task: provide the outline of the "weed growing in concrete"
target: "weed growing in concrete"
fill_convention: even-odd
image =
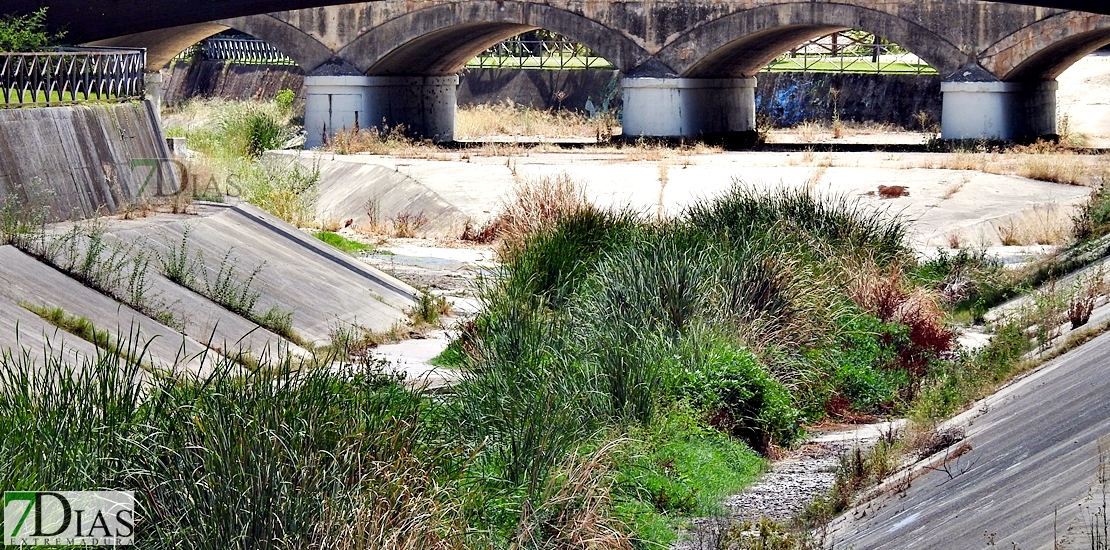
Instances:
[[[347,239],[333,232],[328,231],[314,232],[314,236],[322,241],[331,245],[338,249],[353,255],[366,254],[371,254],[375,252],[374,246]]]
[[[32,205],[28,204],[13,193],[5,196],[0,204],[0,245],[14,245],[20,248],[29,248],[34,245],[42,246],[41,241],[45,238],[46,216],[47,211],[45,205]]]
[[[430,291],[425,290],[420,292],[416,303],[408,313],[414,325],[437,325],[442,317],[450,313],[451,305],[445,297],[432,294]]]
[[[94,220],[83,224],[76,225],[69,231],[60,235],[48,235],[45,230],[22,234],[11,243],[28,254],[56,268],[85,285],[125,304],[135,310],[168,326],[177,328],[182,325],[159,296],[151,294],[148,273],[151,262],[149,255],[139,247],[114,240],[106,231],[106,226]]]
[[[98,328],[92,321],[87,318],[70,314],[60,307],[53,308],[23,302],[20,306],[37,315],[45,321],[60,329],[92,344],[100,350],[131,363],[139,365],[145,353],[141,346],[137,327],[133,327],[128,335],[120,334],[114,336],[107,330]]]
[[[1096,478],[1097,484],[1096,494],[1092,495],[1092,500],[1101,495],[1101,502],[1096,502],[1094,507],[1088,507],[1089,519],[1088,517],[1089,540],[1091,550],[1107,550],[1110,546],[1110,506],[1110,464],[1110,437],[1101,437],[1098,442],[1099,461]]]
[[[165,253],[155,253],[159,261],[162,273],[171,281],[187,288],[193,288],[195,281],[196,271],[200,265],[200,258],[192,256],[187,245],[191,228],[187,227],[183,230],[181,241],[175,244],[171,244]]]
[[[234,249],[229,249],[225,254],[214,276],[210,278],[206,275],[204,279],[205,287],[203,294],[233,312],[249,318],[253,315],[256,303],[262,292],[251,289],[255,278],[264,267],[265,263],[259,264],[245,277],[241,277],[237,268],[237,259],[233,258]]]
[[[204,264],[203,254],[192,252],[188,244],[191,228],[185,228],[179,242],[171,244],[165,252],[155,252],[162,272],[168,279],[205,297],[235,313],[299,345],[307,345],[294,331],[292,325],[292,313],[275,306],[263,313],[256,311],[256,303],[263,293],[252,288],[256,277],[265,266],[265,261],[244,276],[240,273],[233,249],[228,249],[214,273]]]
[[[415,238],[426,225],[429,221],[423,212],[414,213],[408,212],[402,212],[389,219],[391,226],[393,236],[399,238]]]

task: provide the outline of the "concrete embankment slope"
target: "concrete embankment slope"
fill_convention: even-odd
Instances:
[[[478,225],[490,216],[488,210],[484,212],[470,208],[472,201],[462,200],[434,184],[429,184],[394,167],[367,162],[365,156],[342,156],[295,152],[273,152],[270,154],[295,158],[305,165],[320,170],[320,185],[318,189],[317,211],[320,219],[342,223],[349,220],[357,227],[367,225],[386,225],[394,222],[400,217],[409,217],[420,221],[409,222],[418,225],[417,236],[459,236],[469,220]],[[475,197],[491,191],[486,186],[476,186],[471,189]],[[451,166],[443,164],[450,170]]]
[[[148,101],[117,104],[15,109],[0,109],[0,203],[13,194],[23,204],[46,208],[51,221],[87,218],[97,214],[113,213],[149,194],[175,192],[178,186],[171,164],[165,161],[169,156],[156,114]]]
[[[1060,358],[981,403],[952,422],[965,427],[970,450],[958,457],[940,455],[903,493],[896,486],[883,495],[856,508],[832,523],[829,534],[835,548],[873,549],[888,548],[939,549],[983,548],[987,547],[1033,549],[1090,548],[1089,522],[1095,513],[1106,513],[1103,499],[1110,487],[1099,483],[1101,440],[1106,462],[1110,462],[1110,366],[1110,335],[1104,335]]]
[[[99,329],[146,349],[145,361],[155,366],[201,369],[204,354],[210,362],[214,354],[238,355],[241,351],[256,359],[278,359],[287,351],[304,357],[310,352],[259,326],[254,320],[238,315],[213,302],[206,287],[216,285],[221,273],[234,268],[233,283],[257,296],[254,319],[275,308],[291,315],[292,331],[298,341],[314,345],[328,344],[333,330],[353,327],[382,333],[405,321],[418,291],[247,204],[231,205],[199,204],[192,215],[158,215],[136,220],[100,220],[105,256],[117,253],[150,259],[145,275],[149,283],[145,295],[146,310],[156,310],[159,321],[132,309],[11,246],[0,247],[0,350],[18,354],[26,351],[36,358],[58,355],[50,351],[65,346],[64,360],[77,364],[102,352],[87,342],[60,332],[26,308],[62,308],[69,316],[88,318]],[[162,260],[185,249],[198,293],[173,282],[161,273]],[[88,241],[76,241],[76,248],[83,251],[89,246]],[[54,235],[64,234],[64,225]]]

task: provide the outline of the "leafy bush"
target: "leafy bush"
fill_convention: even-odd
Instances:
[[[889,412],[894,406],[900,390],[908,384],[906,372],[897,370],[898,362],[897,351],[890,343],[901,337],[905,327],[887,324],[872,316],[864,314],[855,314],[845,318],[844,330],[838,338],[837,346],[828,352],[835,367],[832,389],[841,400],[831,399],[828,408],[830,413],[842,414],[852,410],[867,413]]]
[[[293,108],[296,97],[295,93],[289,89],[281,89],[276,95],[274,101],[279,111],[287,116],[292,116]]]
[[[228,179],[237,188],[231,191],[241,194],[244,199],[274,215],[292,224],[303,227],[311,223],[316,214],[315,209],[316,193],[320,180],[320,173],[318,167],[306,167],[298,162],[279,159],[262,159],[256,162],[237,164],[231,167],[232,171]]]
[[[20,16],[11,14],[0,17],[0,52],[28,52],[41,51],[56,45],[64,38],[65,32],[51,33],[47,28],[46,24],[47,8],[44,7],[30,14]]]
[[[772,444],[788,446],[801,435],[800,414],[793,406],[790,393],[785,386],[766,371],[752,353],[746,350],[715,346],[707,350],[695,350],[690,356],[682,357],[674,372],[675,391],[681,396],[692,400],[699,408],[708,412],[710,423],[725,432],[748,441],[756,450],[767,451]]]
[[[237,156],[252,159],[257,159],[268,150],[275,149],[281,146],[288,138],[288,132],[283,124],[270,114],[261,110],[250,110],[241,118],[226,117],[221,123],[221,129],[227,142],[230,152]]]
[[[1076,237],[1081,240],[1087,240],[1107,234],[1110,230],[1110,190],[1107,185],[1103,184],[1093,191],[1089,199],[1081,208],[1073,219],[1075,228],[1074,232]]]

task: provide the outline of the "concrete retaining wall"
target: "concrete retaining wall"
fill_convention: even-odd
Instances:
[[[940,77],[856,74],[786,73],[760,73],[757,78],[757,110],[784,124],[794,124],[807,120],[831,120],[833,114],[831,89],[839,90],[840,117],[845,121],[890,123],[918,130],[917,114],[924,111],[933,122],[939,123],[941,112]],[[620,72],[613,70],[578,70],[556,71],[496,69],[467,69],[461,73],[457,96],[459,105],[489,104],[510,100],[515,103],[544,109],[559,108],[586,111],[591,109],[621,111]],[[272,99],[280,89],[288,88],[298,92],[298,99],[304,98],[303,73],[298,67],[229,66],[219,62],[207,61],[193,64],[177,64],[166,71],[165,102],[172,105],[197,96],[237,99]]]
[[[914,130],[921,130],[917,114],[924,112],[932,123],[940,123],[942,97],[940,86],[942,78],[938,75],[915,76],[860,74],[786,73],[760,73],[757,78],[757,112],[770,117],[779,125],[793,125],[807,120],[828,121],[833,118],[834,104],[838,105],[841,119],[845,121],[890,123]],[[838,90],[838,98],[831,90]]]
[[[50,222],[89,217],[97,213],[112,213],[139,200],[140,196],[177,191],[177,183],[172,167],[163,160],[169,157],[165,141],[152,106],[146,101],[118,104],[0,110],[0,203],[12,194],[24,204],[47,207]]]
[[[220,61],[202,61],[194,63],[174,63],[168,68],[163,70],[164,86],[164,104],[169,107],[177,106],[194,97],[217,97],[231,99],[273,99],[281,89],[290,89],[297,93],[297,98],[303,102],[304,95],[304,72],[297,66],[274,66],[226,64]]]

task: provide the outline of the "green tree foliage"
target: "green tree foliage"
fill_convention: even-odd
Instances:
[[[47,29],[46,22],[47,8],[44,7],[30,14],[21,16],[10,14],[0,17],[0,52],[26,52],[41,51],[57,44],[64,36],[65,32],[52,33]]]

